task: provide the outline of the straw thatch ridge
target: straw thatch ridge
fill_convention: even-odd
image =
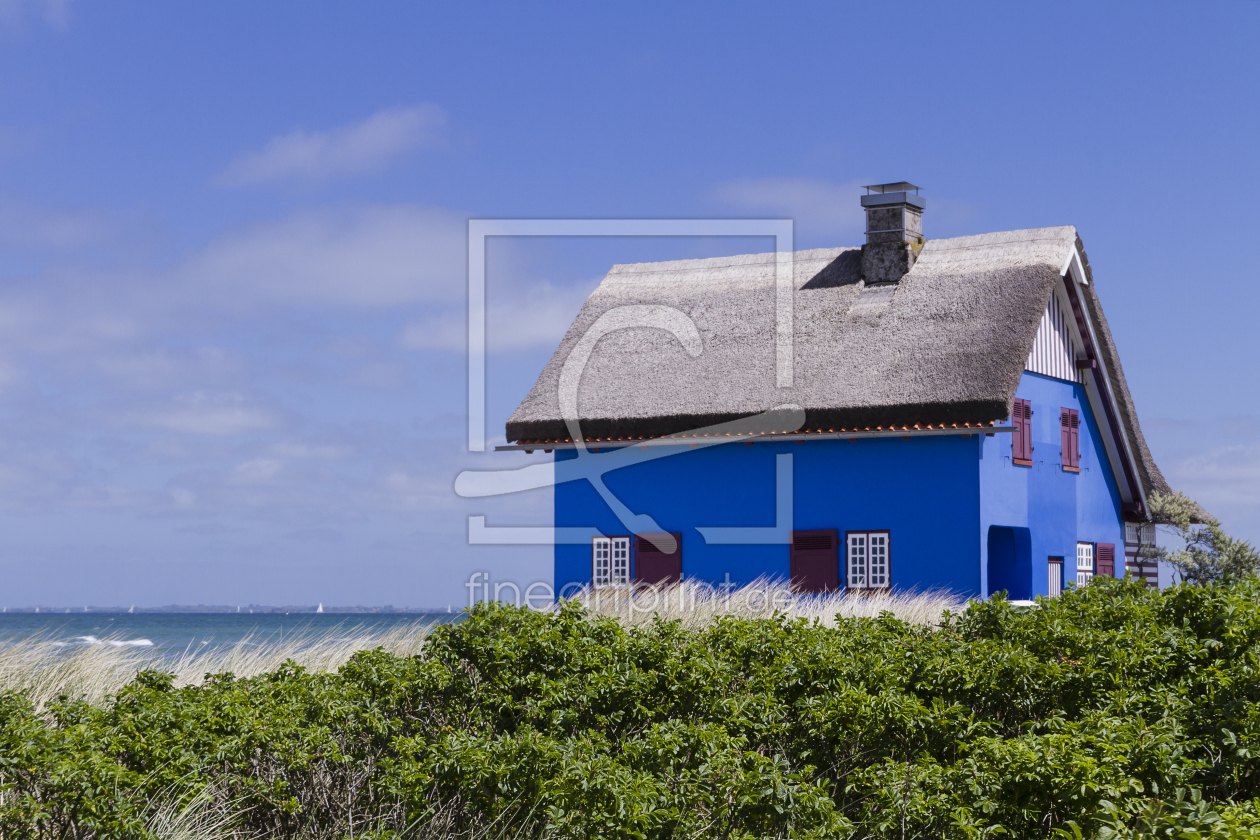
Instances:
[[[582,309],[537,383],[506,425],[508,440],[568,439],[558,400],[559,373],[573,346],[603,313],[628,304],[663,304],[688,314],[700,332],[704,351],[693,359],[674,337],[658,329],[625,329],[602,338],[586,367],[578,393],[584,437],[658,437],[752,415],[786,403],[801,405],[807,412],[806,428],[824,429],[913,424],[987,423],[1006,417],[1050,289],[1075,238],[1075,229],[1063,227],[929,241],[912,271],[895,287],[866,287],[860,278],[859,249],[817,249],[794,254],[794,386],[775,388],[774,254],[615,266]]]
[[[601,338],[586,366],[577,392],[582,434],[587,440],[650,437],[681,433],[758,414],[784,404],[798,404],[806,410],[805,430],[832,430],[921,425],[985,424],[1009,418],[1015,393],[1049,296],[1073,248],[1079,248],[1088,277],[1090,269],[1074,227],[1064,226],[928,241],[911,271],[895,286],[865,286],[858,247],[794,252],[793,386],[776,388],[774,253],[614,266],[583,307],[534,386],[506,424],[508,441],[569,441],[558,398],[561,367],[579,340],[603,314],[625,305],[664,305],[685,313],[697,327],[704,350],[693,358],[676,338],[659,329],[631,327]],[[1119,412],[1147,493],[1168,489],[1143,438],[1115,347],[1090,278],[1082,296],[1099,333],[1100,352],[1114,387]]]

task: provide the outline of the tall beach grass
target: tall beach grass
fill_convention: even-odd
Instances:
[[[946,611],[959,612],[966,608],[967,599],[946,590],[902,590],[866,596],[847,595],[842,592],[812,594],[794,593],[786,582],[768,578],[759,578],[748,585],[728,590],[699,581],[690,580],[664,586],[629,589],[604,589],[585,592],[576,598],[594,613],[614,617],[625,626],[643,626],[658,619],[677,620],[688,629],[701,629],[720,617],[767,618],[782,615],[790,619],[802,618],[834,628],[841,620],[877,616],[886,612],[909,623],[930,627],[939,624]]]
[[[380,630],[350,625],[278,635],[251,634],[230,645],[191,647],[174,656],[158,654],[146,648],[122,645],[109,638],[70,647],[48,635],[0,640],[0,691],[16,690],[25,694],[37,708],[63,695],[97,704],[127,684],[140,670],[158,669],[174,674],[176,686],[197,684],[208,674],[229,672],[239,677],[251,677],[273,671],[289,659],[312,672],[334,672],[356,652],[381,647],[399,656],[418,654],[433,623],[418,621]]]
[[[62,695],[96,704],[118,691],[142,669],[157,668],[174,674],[176,685],[196,685],[208,674],[228,672],[242,678],[268,673],[290,660],[312,672],[333,672],[356,652],[380,647],[401,657],[418,654],[433,623],[418,621],[380,630],[350,625],[271,636],[252,634],[230,645],[190,648],[175,656],[157,654],[148,649],[115,644],[109,638],[70,647],[47,636],[0,640],[0,690],[20,690],[39,708]],[[613,617],[627,627],[647,625],[658,619],[676,620],[689,629],[702,629],[720,617],[767,618],[777,615],[814,621],[833,627],[844,618],[875,617],[887,612],[909,623],[930,626],[939,623],[944,613],[964,610],[967,600],[947,591],[903,591],[863,597],[846,596],[842,593],[795,594],[784,582],[764,578],[730,591],[695,580],[661,587],[591,591],[576,598],[595,614]]]

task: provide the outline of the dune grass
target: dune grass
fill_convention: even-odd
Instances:
[[[946,612],[960,612],[968,606],[965,598],[944,590],[900,590],[885,594],[855,596],[838,593],[806,594],[794,593],[784,581],[767,578],[759,578],[748,585],[727,591],[703,582],[691,580],[660,587],[594,590],[577,598],[592,612],[613,617],[626,626],[645,626],[658,619],[676,620],[689,629],[703,629],[719,617],[768,618],[780,614],[790,618],[804,618],[830,628],[845,619],[879,616],[887,611],[899,619],[919,626],[935,626]]]
[[[158,669],[175,674],[175,685],[198,685],[207,674],[230,673],[243,678],[271,672],[289,659],[312,672],[334,672],[356,652],[380,647],[395,655],[406,656],[418,654],[433,623],[418,621],[378,630],[352,624],[280,635],[251,634],[230,645],[190,648],[175,656],[159,654],[145,648],[110,643],[119,641],[107,637],[90,644],[67,646],[49,636],[0,640],[0,691],[15,690],[24,694],[39,708],[63,695],[97,704],[123,687],[141,670]]]
[[[252,634],[230,645],[190,648],[175,656],[158,654],[146,648],[126,646],[106,637],[91,644],[67,646],[49,636],[0,640],[0,689],[21,691],[39,708],[63,695],[97,704],[127,684],[139,671],[155,668],[175,674],[175,685],[197,685],[208,674],[227,672],[243,678],[269,673],[289,659],[311,672],[334,672],[356,652],[380,647],[403,657],[420,653],[432,623],[419,621],[379,630],[353,624],[280,635]],[[702,629],[720,617],[766,618],[779,614],[818,622],[831,628],[844,618],[874,617],[886,612],[912,624],[930,626],[939,623],[945,611],[959,612],[966,607],[966,600],[947,591],[901,591],[861,598],[835,593],[813,595],[793,593],[784,582],[763,578],[729,592],[699,581],[635,590],[596,590],[578,598],[592,613],[613,617],[626,627],[645,626],[658,619],[677,620],[687,629]]]

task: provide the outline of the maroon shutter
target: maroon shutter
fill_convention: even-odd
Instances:
[[[837,530],[827,530],[793,531],[790,552],[790,573],[793,590],[805,592],[835,592],[839,586],[837,540]]]
[[[1061,437],[1061,463],[1064,468],[1069,468],[1073,467],[1071,451],[1071,434],[1070,409],[1065,408],[1061,408],[1060,413]]]
[[[1013,434],[1013,459],[1017,461],[1030,462],[1032,458],[1031,431],[1031,405],[1028,400],[1016,399],[1014,404],[1013,415],[1015,430]]]
[[[1074,409],[1070,411],[1070,445],[1072,461],[1071,466],[1075,468],[1079,469],[1080,465],[1079,438],[1079,412]]]
[[[1032,419],[1033,413],[1030,401],[1024,400],[1024,412],[1025,420],[1023,432],[1024,432],[1024,446],[1025,456],[1030,462],[1033,458],[1034,448],[1032,441]]]
[[[681,556],[682,540],[682,533],[672,533],[667,535],[661,534],[635,535],[634,579],[636,583],[655,585],[681,582],[682,575],[682,560]],[[667,541],[661,537],[673,537],[673,552],[666,553]]]
[[[1096,574],[1100,576],[1115,577],[1115,544],[1110,544],[1098,543],[1095,548],[1095,564]]]
[[[1012,425],[1015,427],[1012,435],[1012,456],[1014,460],[1023,460],[1023,436],[1024,420],[1023,415],[1022,400],[1016,399],[1014,402],[1012,412]]]

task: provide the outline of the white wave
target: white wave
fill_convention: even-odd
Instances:
[[[153,641],[146,639],[120,640],[116,639],[102,640],[92,635],[74,637],[74,641],[78,641],[91,646],[107,644],[113,647],[150,647],[154,645]]]

